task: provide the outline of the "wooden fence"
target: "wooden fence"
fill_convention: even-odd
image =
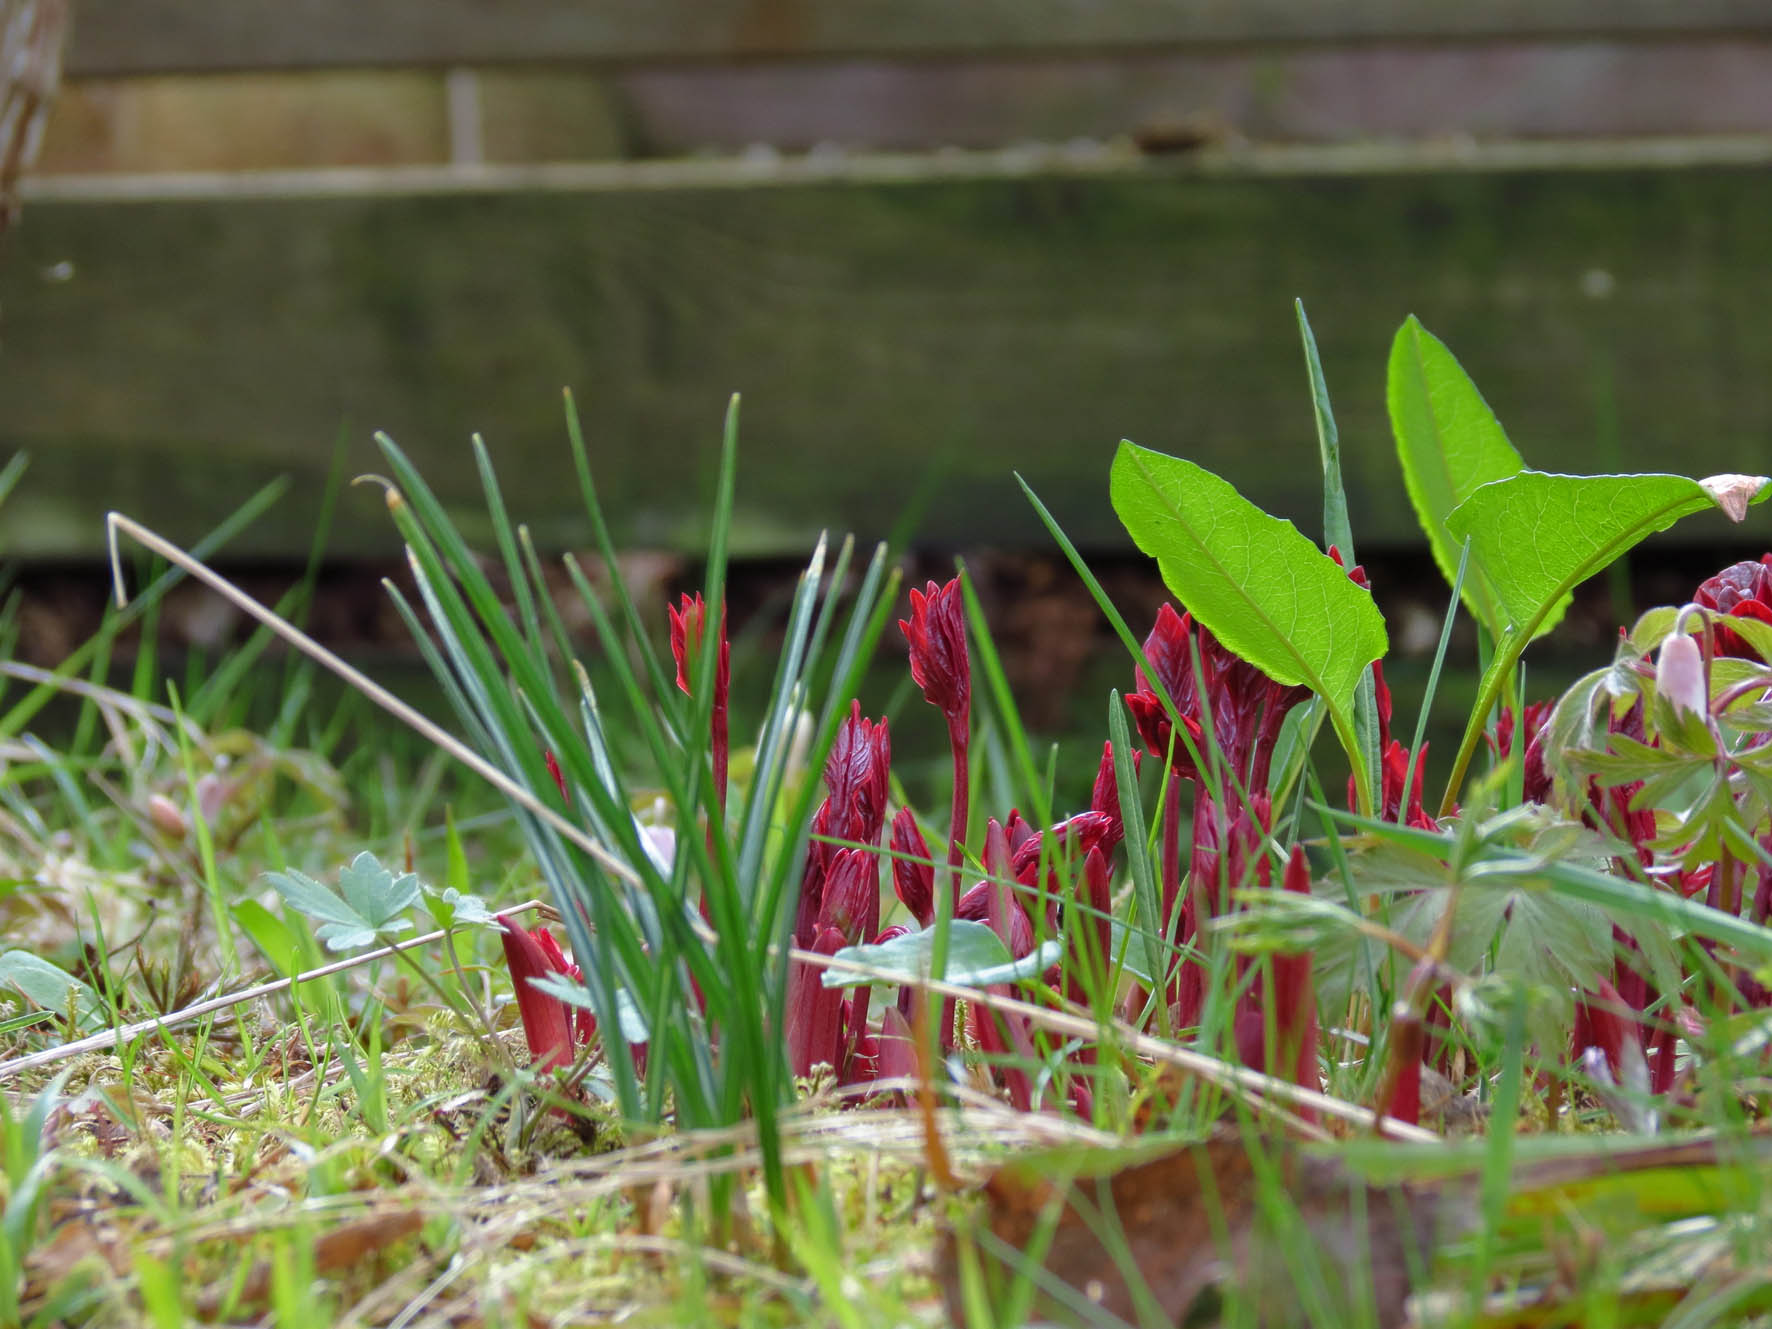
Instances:
[[[1772,10],[1763,4],[1357,2],[881,4],[436,2],[88,0],[77,10],[69,100],[0,262],[0,450],[31,448],[30,479],[0,516],[11,553],[91,554],[111,505],[191,537],[270,474],[294,472],[293,495],[241,545],[266,556],[304,551],[334,441],[343,429],[353,471],[376,468],[369,432],[386,428],[465,514],[474,507],[468,432],[486,434],[512,505],[548,543],[579,543],[559,389],[574,387],[622,539],[695,548],[727,392],[745,394],[739,546],[756,555],[798,551],[822,525],[881,535],[909,511],[932,544],[1045,543],[1010,474],[1020,470],[1085,545],[1117,544],[1104,472],[1119,437],[1190,455],[1315,531],[1314,437],[1291,300],[1307,302],[1343,428],[1356,526],[1371,544],[1411,542],[1382,407],[1388,336],[1412,310],[1460,353],[1530,462],[1551,469],[1760,470],[1772,456]],[[385,551],[392,540],[369,495],[357,496],[335,547]],[[180,133],[129,138],[152,102]]]

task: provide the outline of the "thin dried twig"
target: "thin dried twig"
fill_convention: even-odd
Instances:
[[[212,1013],[279,993],[297,984],[339,973],[441,940],[447,935],[446,929],[437,931],[328,964],[302,973],[196,1003],[167,1014],[98,1033],[79,1040],[0,1063],[0,1081],[11,1079],[25,1072],[91,1052],[103,1052],[141,1036],[178,1027]],[[506,915],[548,908],[544,901],[533,899],[499,912]]]
[[[348,684],[358,692],[475,773],[592,857],[606,870],[623,882],[638,884],[638,873],[625,861],[456,737],[178,546],[119,512],[107,514],[112,570],[119,606],[128,604],[117,536],[125,535],[187,572]]]
[[[1135,1053],[1192,1074],[1259,1107],[1269,1099],[1299,1107],[1307,1107],[1366,1129],[1381,1126],[1391,1138],[1431,1143],[1443,1140],[1439,1134],[1390,1117],[1381,1118],[1370,1109],[1153,1037],[1119,1020],[1105,1027]],[[914,980],[912,984],[930,993],[960,999],[1001,1013],[1017,1015],[1051,1032],[1092,1040],[1103,1036],[1105,1028],[1092,1018],[933,979]],[[857,961],[792,947],[790,959],[824,969],[886,978],[896,982],[906,982],[903,977]]]

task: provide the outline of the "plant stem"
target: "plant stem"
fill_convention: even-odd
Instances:
[[[966,714],[949,718],[948,725],[953,764],[953,776],[948,863],[950,870],[949,906],[945,916],[950,919],[957,916],[961,892],[960,887],[966,829],[969,812],[969,706]],[[952,997],[943,1001],[941,1011],[941,1046],[945,1053],[954,1048],[956,1003]]]
[[[711,720],[711,732],[715,804],[723,816],[727,806],[729,758],[729,728],[727,699],[723,691],[717,694]]]
[[[960,896],[960,883],[969,808],[969,715],[963,715],[949,720],[949,733],[953,764],[953,784],[948,861],[950,869],[950,889],[953,910],[957,913]]]
[[[426,967],[420,964],[407,949],[393,951],[396,963],[406,965],[419,979],[471,1033],[478,1035],[482,1033],[489,1039],[491,1054],[508,1065],[514,1066],[504,1046],[478,1003],[468,1002],[474,1018],[470,1018],[459,1003]],[[443,944],[453,960],[453,929],[445,929]],[[465,978],[457,966],[456,972],[463,986],[463,1000],[466,1000],[467,987]]]
[[[1483,676],[1478,697],[1463,735],[1438,813],[1441,818],[1451,815],[1478,744],[1486,730],[1487,718],[1494,709],[1530,637],[1528,633],[1510,632],[1497,644],[1495,656]]]

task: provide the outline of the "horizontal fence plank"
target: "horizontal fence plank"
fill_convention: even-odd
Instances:
[[[511,68],[474,71],[309,71],[74,80],[63,89],[36,170],[50,174],[440,163],[450,155],[445,84],[455,77],[477,92],[483,158],[500,163],[743,153],[762,143],[777,151],[890,151],[1082,140],[1135,142],[1157,152],[1220,142],[1321,143],[1459,136],[1484,140],[1735,134],[1772,131],[1772,39],[1716,38],[1538,43],[1501,41],[1427,47],[1383,45],[1112,54],[1021,60],[775,62],[665,69]]]
[[[1571,38],[1772,31],[1772,14],[1763,0],[1401,0],[1093,0],[862,0],[825,4],[793,0],[422,0],[96,0],[82,0],[68,61],[69,73],[81,75],[343,66],[565,62],[651,64],[742,58],[918,57],[995,56],[1036,51],[1385,40],[1462,40],[1528,35]]]
[[[726,393],[744,392],[738,545],[754,555],[801,551],[820,527],[882,535],[909,509],[935,545],[1043,545],[1046,538],[1009,477],[1019,469],[1085,546],[1124,547],[1106,499],[1106,468],[1120,437],[1192,457],[1315,534],[1319,506],[1313,425],[1290,303],[1300,295],[1311,311],[1342,430],[1352,517],[1364,545],[1406,544],[1418,538],[1397,481],[1383,405],[1383,367],[1391,331],[1413,310],[1463,358],[1528,460],[1549,470],[1767,471],[1772,450],[1772,174],[1758,168],[1251,175],[1137,165],[1078,174],[1053,167],[1023,175],[800,180],[756,190],[643,171],[644,187],[307,197],[186,197],[124,204],[32,199],[0,262],[0,453],[27,446],[37,461],[1,515],[0,543],[15,555],[96,554],[110,506],[191,539],[270,474],[294,473],[294,495],[241,543],[251,552],[290,556],[306,549],[333,440],[345,429],[352,472],[379,469],[369,431],[389,430],[469,523],[478,501],[465,438],[482,430],[502,471],[507,500],[548,545],[581,544],[558,391],[574,386],[619,538],[630,544],[698,548]],[[375,494],[359,491],[346,502],[337,549],[387,552],[393,541]]]

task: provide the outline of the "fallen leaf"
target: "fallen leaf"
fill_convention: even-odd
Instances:
[[[1388,1329],[1410,1323],[1405,1304],[1442,1297],[1444,1290],[1411,1287],[1411,1271],[1430,1270],[1437,1243],[1466,1235],[1480,1208],[1481,1169],[1471,1148],[1448,1143],[1401,1159],[1401,1146],[1371,1139],[1349,1143],[1346,1163],[1293,1144],[1224,1131],[1194,1145],[1162,1142],[1120,1150],[1072,1150],[1030,1155],[996,1171],[982,1186],[983,1212],[942,1236],[937,1274],[951,1319],[965,1324],[968,1272],[975,1269],[993,1314],[1014,1309],[1014,1297],[1043,1320],[1060,1324],[1209,1325],[1231,1300],[1240,1302],[1234,1323],[1273,1326],[1361,1323]],[[1543,1140],[1541,1156],[1518,1160],[1509,1185],[1509,1220],[1570,1225],[1572,1233],[1627,1235],[1645,1222],[1668,1223],[1726,1211],[1738,1202],[1740,1169],[1772,1165],[1772,1127],[1730,1140],[1645,1138],[1565,1152],[1565,1141]],[[1575,1322],[1561,1317],[1585,1295],[1574,1277],[1516,1289],[1486,1312],[1485,1325],[1527,1323]],[[1669,1279],[1665,1270],[1640,1270],[1640,1284],[1622,1292],[1653,1299],[1690,1289],[1704,1267],[1696,1263]],[[1400,1166],[1414,1170],[1414,1180],[1394,1181]],[[1029,1299],[1029,1277],[1040,1281]]]
[[[1001,1308],[1027,1274],[1025,1253],[1044,1246],[1042,1287],[1032,1300],[1035,1315],[1058,1324],[1100,1323],[1109,1315],[1133,1325],[1211,1323],[1215,1301],[1243,1297],[1260,1325],[1369,1322],[1384,1327],[1403,1325],[1410,1267],[1423,1268],[1433,1240],[1435,1196],[1404,1186],[1372,1187],[1330,1159],[1311,1156],[1284,1142],[1251,1140],[1227,1133],[1132,1163],[1106,1175],[1082,1175],[1100,1166],[1083,1155],[1044,1155],[1007,1165],[985,1182],[984,1212],[975,1230],[959,1227],[945,1235],[938,1259],[939,1280],[954,1323],[966,1322],[961,1262],[976,1258],[993,1308]],[[1316,1251],[1314,1268],[1299,1262],[1306,1250]]]
[[[337,1227],[320,1236],[313,1246],[315,1272],[322,1274],[338,1273],[350,1268],[398,1241],[417,1233],[424,1223],[424,1215],[416,1210],[404,1209],[372,1215]],[[272,1270],[268,1261],[260,1261],[254,1266],[239,1295],[239,1303],[248,1306],[263,1303],[270,1293]],[[207,1318],[215,1314],[220,1304],[218,1295],[205,1298],[198,1311]]]

